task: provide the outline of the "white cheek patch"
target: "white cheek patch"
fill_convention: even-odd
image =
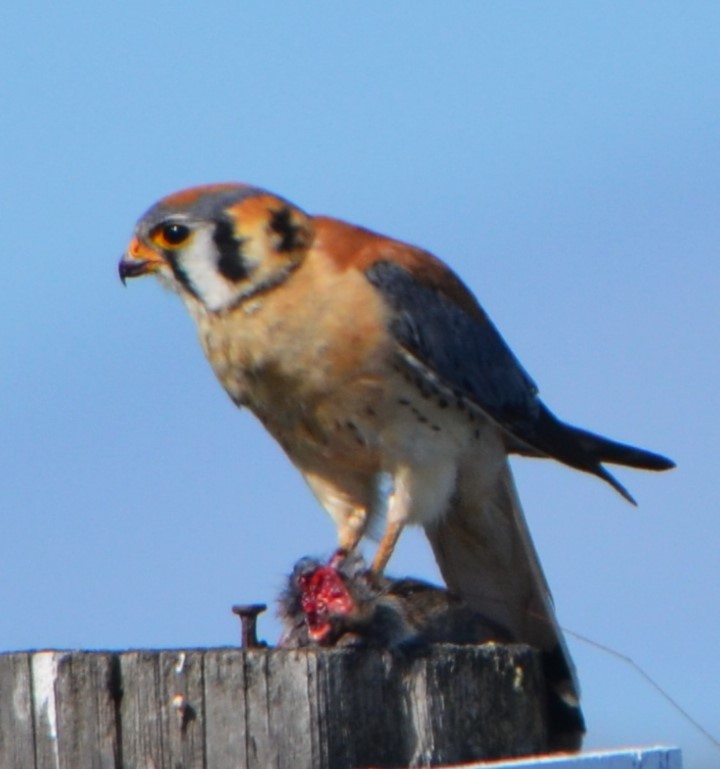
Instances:
[[[204,228],[196,231],[191,244],[183,252],[179,259],[178,266],[183,272],[198,297],[209,311],[218,311],[230,304],[237,297],[238,289],[219,272],[217,265],[217,246],[213,240],[211,228]]]

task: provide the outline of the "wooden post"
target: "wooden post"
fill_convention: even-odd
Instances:
[[[0,766],[15,769],[254,769],[345,769],[367,767],[418,767],[541,753],[547,744],[544,685],[538,655],[525,646],[435,646],[424,652],[396,653],[347,649],[264,650],[214,649],[172,651],[86,652],[21,652],[0,655]]]

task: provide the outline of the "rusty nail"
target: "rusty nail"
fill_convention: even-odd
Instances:
[[[236,605],[232,607],[232,612],[240,618],[241,624],[241,644],[242,648],[247,649],[258,648],[260,645],[258,641],[256,628],[258,615],[267,609],[266,604],[250,604],[246,605]]]

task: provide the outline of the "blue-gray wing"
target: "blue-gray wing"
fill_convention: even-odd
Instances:
[[[448,394],[468,407],[478,408],[512,435],[524,442],[523,436],[532,431],[541,407],[536,385],[517,360],[492,323],[478,307],[478,313],[472,315],[443,293],[416,278],[402,266],[390,261],[377,261],[365,271],[366,276],[381,292],[394,311],[390,329],[400,347],[403,365],[413,369],[422,388]]]

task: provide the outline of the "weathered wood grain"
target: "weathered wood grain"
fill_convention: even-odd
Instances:
[[[142,651],[119,654],[120,674],[123,692],[119,710],[123,767],[149,767],[160,769],[205,769],[205,729],[204,725],[205,697],[203,682],[203,650],[156,652]]]
[[[169,747],[170,766],[186,769],[205,769],[205,703],[203,677],[204,650],[184,651],[160,652],[159,660],[162,702],[168,702],[168,717],[165,723],[166,734]]]
[[[120,695],[120,685],[117,656],[111,653],[95,652],[76,652],[56,657],[55,700],[58,766],[62,769],[116,769],[121,766],[117,733],[116,705]]]
[[[143,769],[147,768],[160,769],[168,765],[166,757],[169,747],[165,744],[163,722],[167,720],[168,703],[162,701],[159,668],[159,653],[150,651],[127,652],[120,655],[120,676],[122,692],[120,703],[120,739],[123,767]]]
[[[35,769],[34,737],[35,731],[31,690],[31,659],[28,653],[0,654],[0,767],[12,767],[16,769]]]
[[[30,683],[33,705],[34,741],[34,750],[37,769],[61,769],[59,750],[57,724],[57,707],[56,686],[59,663],[67,653],[44,651],[30,655],[31,676]]]
[[[210,649],[205,652],[204,661],[204,680],[206,759],[206,767],[219,767],[231,769],[239,769],[249,766],[248,755],[251,739],[247,724],[246,711],[245,662],[247,655],[254,652],[238,653],[237,649]]]
[[[345,769],[367,767],[416,767],[524,755],[545,750],[547,743],[545,692],[538,655],[525,646],[435,646],[423,651],[386,652],[346,649],[242,650],[234,649],[110,652],[32,652],[0,655],[0,766],[21,769],[317,769]]]

